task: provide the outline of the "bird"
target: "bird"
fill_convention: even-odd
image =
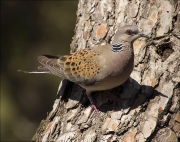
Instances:
[[[60,56],[46,55],[42,55],[38,57],[38,61],[40,62],[41,66],[34,70],[17,70],[26,73],[48,73],[53,74],[63,79],[66,79],[79,85],[86,90],[87,96],[91,104],[91,109],[98,112],[96,104],[92,96],[92,92],[99,91],[108,90],[116,87],[121,85],[129,78],[134,66],[134,57],[133,44],[135,40],[141,37],[149,38],[148,36],[139,31],[137,25],[125,25],[127,26],[119,27],[111,44],[101,45],[97,45],[92,48],[86,48],[75,52],[68,55]]]

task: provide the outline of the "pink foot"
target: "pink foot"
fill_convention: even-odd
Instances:
[[[89,116],[91,115],[94,110],[96,114],[98,117],[100,115],[99,111],[96,106],[95,102],[91,94],[87,95],[87,96],[91,103],[91,108]]]
[[[89,116],[91,115],[94,110],[96,114],[98,116],[100,116],[99,110],[97,109],[95,105],[91,105],[91,108]]]

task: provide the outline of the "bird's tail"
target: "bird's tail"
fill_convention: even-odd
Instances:
[[[51,73],[48,69],[42,66],[40,66],[36,69],[24,69],[20,70],[22,69],[18,70],[19,72],[30,73]]]

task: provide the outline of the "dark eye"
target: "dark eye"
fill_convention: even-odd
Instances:
[[[129,29],[125,31],[126,34],[131,35],[132,34],[132,30]]]

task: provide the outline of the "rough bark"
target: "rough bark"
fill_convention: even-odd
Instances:
[[[96,100],[100,109],[100,118],[94,113],[88,118],[90,108],[90,104],[83,89],[77,85],[65,80],[60,85],[60,91],[55,102],[52,110],[48,115],[46,119],[42,121],[37,131],[32,140],[35,141],[120,141],[131,142],[156,141],[177,142],[180,137],[180,50],[180,2],[176,0],[149,0],[145,1],[135,0],[80,0],[78,5],[77,16],[77,21],[75,29],[75,34],[71,46],[71,52],[87,48],[93,48],[93,45],[110,43],[117,28],[117,27],[129,24],[135,24],[146,34],[150,36],[150,40],[140,39],[134,43],[135,61],[135,66],[130,79],[121,86],[110,91],[121,98],[130,98],[126,101],[122,101],[123,111],[120,110],[117,105],[114,105],[112,101],[107,99],[105,91],[99,92],[95,92],[93,96]]]

